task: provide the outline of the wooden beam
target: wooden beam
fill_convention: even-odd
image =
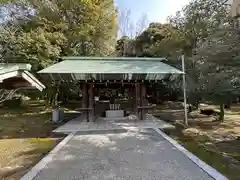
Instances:
[[[142,83],[143,80],[79,80],[78,82],[82,84],[85,83],[89,83],[100,84],[98,83],[103,84],[107,83],[105,82],[110,83],[124,83],[129,84],[138,83]]]

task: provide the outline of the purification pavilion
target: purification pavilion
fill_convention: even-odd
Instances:
[[[156,82],[163,79],[165,75],[173,75],[173,77],[177,76],[183,73],[175,68],[163,63],[167,60],[163,58],[149,58],[105,57],[62,57],[60,62],[38,72],[44,80],[50,80],[54,83],[75,83],[80,90],[82,95],[82,99],[80,111],[82,111],[85,116],[87,121],[93,121],[100,116],[104,116],[107,118],[120,118],[128,115],[126,112],[134,113],[138,119],[144,120],[147,110],[152,106],[147,102],[146,83],[152,81]],[[110,99],[100,100],[96,97],[101,97],[102,91],[105,96],[107,91],[110,95]]]

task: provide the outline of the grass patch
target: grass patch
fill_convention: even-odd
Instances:
[[[205,136],[204,135],[199,137],[199,136],[187,136],[181,131],[184,130],[180,127],[176,126],[176,129],[168,130],[164,131],[170,136],[176,140],[187,149],[209,165],[216,169],[221,173],[231,180],[238,180],[239,178],[239,170],[240,166],[239,162],[235,159],[236,160],[233,160],[227,156],[221,153],[217,147],[217,145],[213,143]]]
[[[55,146],[63,137],[63,135],[57,136],[51,132],[61,124],[51,123],[51,109],[45,106],[43,101],[29,101],[28,103],[23,105],[23,107],[15,109],[3,108],[0,109],[0,175],[0,179],[11,180],[20,179],[23,175]]]
[[[184,118],[184,113],[178,109],[171,109],[169,106],[165,107],[161,107],[157,108],[155,115],[161,119],[166,120],[172,123],[176,126],[176,129],[171,130],[167,130],[166,133],[176,140],[191,152],[211,166],[216,169],[224,175],[231,180],[239,180],[240,160],[240,105],[234,103],[231,108],[225,110],[225,118],[224,122],[216,121],[216,116],[211,116],[200,114],[199,111],[195,111],[189,114],[188,113],[189,127],[184,127],[181,123]],[[206,108],[212,108],[218,110],[219,106],[209,106]]]

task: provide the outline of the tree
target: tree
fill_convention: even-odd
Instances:
[[[148,19],[146,14],[144,14],[134,23],[131,19],[131,12],[130,10],[126,10],[124,11],[120,11],[118,15],[119,33],[119,34],[121,38],[117,40],[116,47],[115,45],[116,55],[119,56],[125,56],[132,57],[136,56],[136,37],[142,33],[146,28],[148,25]]]
[[[209,81],[208,82],[207,90],[205,96],[204,96],[206,100],[208,100],[214,103],[214,104],[218,104],[220,107],[220,109],[219,120],[223,122],[224,120],[224,104],[225,104],[229,101],[236,95],[237,91],[237,89],[235,88],[233,83],[228,74],[223,71],[222,72],[218,72],[208,76]]]
[[[2,103],[8,100],[11,100],[15,94],[20,88],[16,88],[18,89],[8,90],[4,89],[0,89],[0,103]]]
[[[231,101],[232,97],[236,97],[239,93],[239,81],[240,83],[239,74],[240,62],[238,58],[240,47],[239,38],[239,34],[235,32],[231,31],[231,29],[226,27],[225,29],[220,29],[215,31],[215,33],[210,36],[202,43],[200,45],[196,50],[196,54],[193,58],[195,62],[205,67],[205,78],[204,76],[206,89],[204,95],[205,98],[220,105],[220,120],[223,121],[224,119],[224,105]],[[203,71],[203,67],[201,70]],[[200,82],[197,83],[200,84]]]
[[[142,15],[138,21],[136,23],[136,32],[135,36],[139,36],[148,26],[149,25],[148,16],[146,14],[142,14]]]
[[[134,38],[142,33],[147,27],[149,23],[148,18],[146,14],[142,14],[142,15],[135,23],[131,18],[131,10],[127,9],[128,10],[123,10],[118,13],[118,20],[119,32],[119,36],[122,37],[126,36],[132,38]]]
[[[223,27],[229,23],[229,6],[226,0],[194,0],[179,12],[177,12],[175,16],[169,17],[169,21],[171,25],[175,27],[179,30],[183,32],[188,43],[188,49],[185,53],[191,57],[192,52],[194,55],[194,50],[198,45],[206,40],[208,36],[214,34],[215,31],[221,27]]]
[[[120,11],[118,14],[118,19],[119,33],[120,37],[132,37],[134,33],[133,34],[134,28],[133,21],[132,23],[130,16],[131,18],[131,12],[128,8],[128,10]]]
[[[113,0],[108,0],[100,1],[96,0],[92,1],[81,0],[65,1],[67,0],[51,1],[39,1],[29,0],[27,1],[9,1],[2,4],[1,8],[5,8],[8,15],[14,14],[13,18],[7,18],[2,25],[2,29],[17,29],[13,32],[9,32],[13,37],[13,42],[8,42],[10,48],[10,52],[5,45],[2,57],[2,61],[12,61],[16,62],[29,61],[34,65],[35,69],[45,67],[56,62],[59,57],[65,55],[80,55],[84,56],[91,55],[109,55],[114,49],[115,41],[117,34],[116,13]],[[5,40],[3,37],[5,35],[0,35],[3,47]]]
[[[187,43],[187,45],[183,52],[187,57],[186,66],[189,101],[197,106],[200,100],[207,99],[219,104],[226,103],[227,100],[222,97],[230,97],[232,92],[234,92],[237,81],[233,74],[235,68],[237,64],[237,61],[233,61],[232,57],[236,55],[238,50],[236,45],[237,41],[232,39],[236,38],[229,30],[232,22],[229,16],[229,7],[226,0],[194,0],[180,11],[174,17],[170,17],[169,21],[172,26],[176,28],[184,34],[184,38]],[[221,84],[213,83],[214,82],[218,82],[218,79],[225,82]],[[220,79],[216,78],[218,74],[222,78]]]
[[[148,28],[139,35],[136,39],[136,47],[137,55],[140,56],[147,56],[154,57],[152,56],[166,57],[170,57],[178,55],[180,55],[182,50],[184,47],[185,42],[183,34],[175,28],[169,24],[153,23],[151,23]]]
[[[135,52],[135,40],[128,37],[128,36],[124,36],[122,37],[118,40],[115,49],[116,47],[116,52],[117,56],[124,56],[131,57],[136,55]]]

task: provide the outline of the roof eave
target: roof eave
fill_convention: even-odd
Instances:
[[[75,56],[62,56],[64,57],[60,57],[60,59],[65,60],[101,60],[99,61],[104,60],[117,60],[115,61],[119,60],[122,61],[132,59],[130,60],[146,61],[164,61],[168,60],[165,58],[155,57],[156,58],[142,57],[91,57]]]

